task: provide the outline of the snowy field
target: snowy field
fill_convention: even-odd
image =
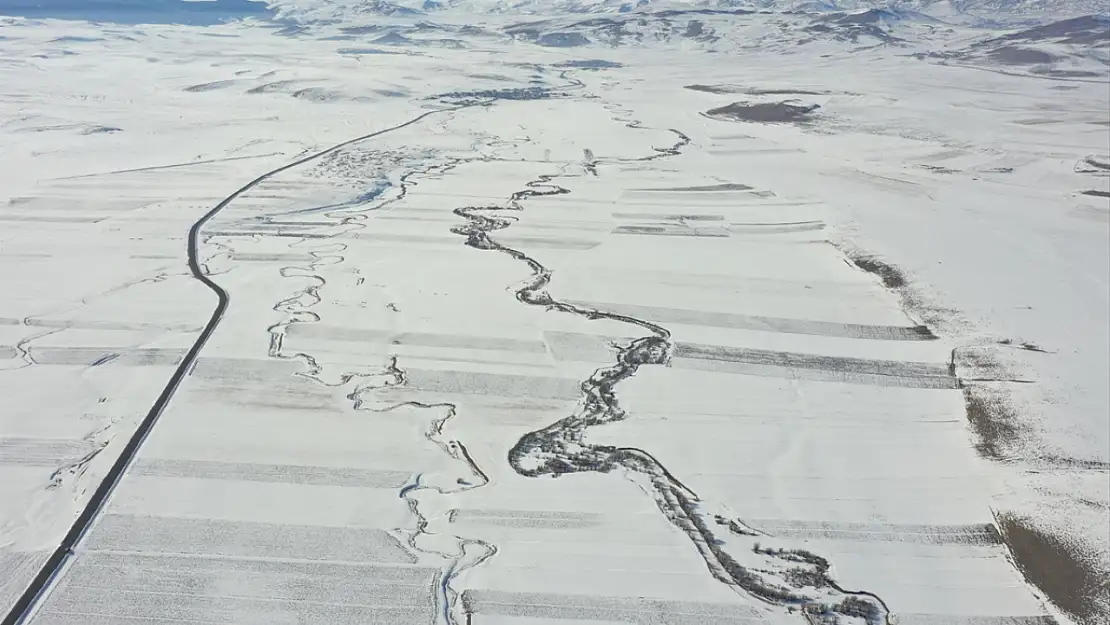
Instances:
[[[1008,24],[988,24],[947,4],[901,3],[898,11],[751,14],[721,5],[622,6],[608,3],[407,3],[296,0],[263,10],[249,2],[70,3],[48,15],[29,3],[0,0],[0,28],[0,605],[4,624],[650,625],[1088,625],[1110,620],[1110,329],[1110,21],[1096,16],[1054,22],[1017,4]]]

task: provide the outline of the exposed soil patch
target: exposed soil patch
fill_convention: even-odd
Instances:
[[[957,375],[963,383],[991,382],[1032,383],[1034,380],[1026,379],[1010,365],[1006,364],[1000,356],[1002,352],[997,348],[986,345],[972,345],[953,348],[950,364],[952,374]],[[1015,344],[1012,340],[1006,339],[997,343],[1010,348],[1040,353],[1051,353],[1035,344],[1029,342]]]
[[[600,69],[619,68],[624,66],[620,63],[604,60],[590,59],[588,60],[573,60],[555,64],[553,67],[583,69]]]
[[[982,386],[965,386],[963,390],[967,420],[976,439],[975,449],[983,457],[994,460],[1004,460],[1012,455],[1013,451],[1019,446],[1021,431],[1017,414],[1001,393]]]
[[[723,184],[680,187],[639,189],[640,191],[677,192],[705,192],[728,191],[746,191],[754,189],[751,186],[739,183],[721,183]]]
[[[746,89],[733,85],[710,85],[695,84],[685,86],[686,89],[703,92],[717,94],[730,94],[741,93],[749,95],[827,95],[826,93],[816,91],[797,89],[768,89],[750,88]]]
[[[839,243],[834,246],[846,256],[843,262],[878,276],[885,287],[897,291],[904,311],[910,316],[920,320],[924,335],[935,338],[937,333],[965,331],[971,327],[958,310],[939,306],[934,302],[928,300],[909,286],[909,281],[900,268],[884,262],[873,255],[853,247]]]
[[[100,134],[122,132],[122,129],[117,127],[95,125],[87,128],[81,133],[85,135]]]
[[[1058,59],[1053,55],[1039,50],[1009,46],[1003,46],[990,51],[988,55],[990,59],[1000,63],[1012,65],[1041,64],[1051,63]]]
[[[1048,41],[1056,41],[1067,44],[1096,44],[1101,42],[1110,41],[1110,19],[1100,15],[1088,15],[1054,22],[1003,36],[999,40]]]
[[[694,84],[685,86],[686,89],[703,92],[717,94],[743,93],[742,89],[738,87],[729,85],[710,85]]]
[[[952,174],[959,173],[959,170],[944,167],[940,166],[921,164],[923,165],[918,165],[919,168],[927,170],[934,173],[941,174]]]
[[[222,80],[212,82],[194,85],[184,88],[183,91],[193,93],[211,91],[226,88],[236,84],[237,81],[233,80]]]
[[[1101,78],[1106,74],[1098,72],[1085,70],[1064,70],[1052,68],[1036,67],[1030,70],[1033,74],[1049,76],[1061,78]]]
[[[795,89],[763,89],[753,88],[746,91],[747,94],[752,95],[826,95],[826,93],[814,91]]]
[[[547,47],[574,47],[588,45],[591,41],[579,33],[571,32],[557,32],[540,35],[536,40],[536,44]]]
[[[730,121],[743,121],[765,123],[791,123],[804,122],[810,120],[813,112],[821,107],[817,105],[805,105],[787,101],[773,103],[758,103],[754,104],[739,102],[707,111],[706,115],[713,118]]]
[[[891,289],[896,289],[906,285],[907,281],[901,270],[878,259],[872,256],[855,256],[850,259],[856,266],[865,271],[877,275],[881,279],[884,286]]]
[[[283,80],[264,84],[248,89],[246,93],[251,94],[276,93],[287,93],[296,90],[298,85],[306,81],[294,80]]]
[[[358,56],[363,55],[392,55],[403,54],[399,52],[386,50],[377,48],[365,47],[344,47],[336,50],[337,54]]]
[[[1089,557],[1073,545],[1034,526],[1027,520],[1008,514],[999,514],[996,520],[1018,567],[1028,581],[1038,587],[1052,603],[1082,623],[1094,624],[1099,616],[1099,604],[1110,602],[1110,587]]]

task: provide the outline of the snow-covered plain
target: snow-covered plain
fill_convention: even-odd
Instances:
[[[0,607],[12,622],[75,623],[443,623],[765,623],[950,625],[1100,623],[1110,616],[1110,431],[1110,302],[1110,101],[1102,18],[993,31],[910,12],[740,14],[727,7],[622,8],[500,4],[403,7],[382,2],[297,2],[275,7],[283,21],[194,26],[0,18],[0,398]],[[27,593],[120,457],[127,470],[38,597]],[[124,450],[178,367],[186,374],[133,458]],[[198,268],[229,295],[227,310],[186,265],[189,228],[219,205],[199,231]],[[195,359],[189,353],[207,325],[215,328]]]

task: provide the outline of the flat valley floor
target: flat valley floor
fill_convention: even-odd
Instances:
[[[32,604],[31,625],[305,624],[356,625],[752,624],[1044,625],[1105,615],[1107,493],[1106,432],[1076,416],[1098,411],[1098,352],[1106,347],[1107,210],[1106,82],[1065,82],[937,64],[882,52],[761,54],[733,63],[693,49],[555,48],[474,39],[464,51],[435,48],[359,54],[350,40],[286,36],[250,25],[117,27],[16,21],[3,28],[0,151],[0,397],[0,613],[20,605],[106,477],[115,485]]]

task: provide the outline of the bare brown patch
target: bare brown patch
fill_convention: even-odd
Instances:
[[[919,168],[924,169],[933,173],[940,174],[953,174],[960,173],[960,170],[938,166],[923,164],[918,166]]]
[[[842,243],[832,243],[846,257],[844,262],[848,264],[878,276],[884,286],[896,292],[900,300],[901,306],[908,316],[918,321],[928,335],[934,338],[945,333],[955,334],[967,330],[971,327],[957,310],[938,306],[924,295],[911,287],[908,277],[897,267],[880,260],[875,256],[853,246]]]
[[[907,282],[906,278],[901,270],[878,259],[872,256],[862,256],[859,255],[850,257],[853,263],[858,267],[863,270],[878,276],[887,288],[896,289],[906,286]]]
[[[975,448],[981,456],[994,460],[1004,460],[1013,455],[1020,442],[1021,429],[1017,414],[1001,393],[981,386],[966,386],[963,388],[967,421],[976,439]]]
[[[1105,572],[1098,571],[1087,554],[1082,552],[1074,545],[1035,526],[1028,520],[1008,514],[998,514],[997,523],[1019,569],[1028,581],[1040,589],[1051,602],[1081,623],[1093,625],[1105,616],[1100,604],[1105,605],[1110,599],[1110,584],[1104,576]]]
[[[717,94],[742,93],[744,89],[731,85],[712,85],[694,84],[685,86],[686,89],[703,92]]]
[[[815,104],[807,105],[785,101],[774,103],[754,103],[738,102],[722,107],[712,109],[706,112],[707,116],[717,119],[732,121],[740,121],[764,123],[777,123],[800,122],[808,121],[820,106]]]
[[[1056,56],[1036,49],[1024,48],[1013,46],[1004,46],[994,49],[988,53],[988,57],[1000,63],[1010,65],[1020,65],[1043,64],[1051,63],[1058,59]]]

